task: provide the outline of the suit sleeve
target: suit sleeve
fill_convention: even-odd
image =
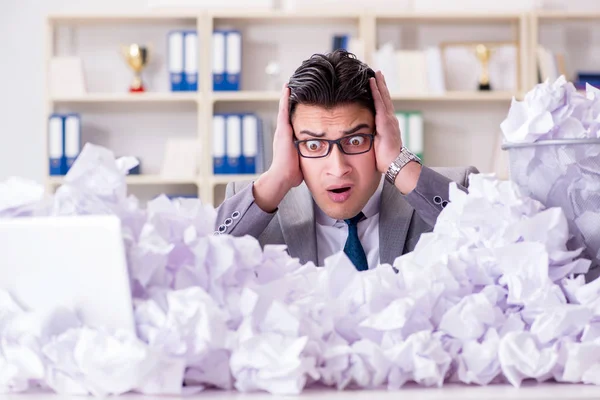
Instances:
[[[236,236],[242,236],[249,235],[258,238],[273,218],[276,212],[268,213],[262,210],[255,202],[253,191],[253,183],[249,184],[240,190],[236,192],[235,183],[229,183],[226,189],[226,198],[217,209],[217,217],[215,229],[215,234],[230,234]]]
[[[408,203],[414,208],[416,213],[429,225],[433,227],[438,217],[442,210],[449,202],[449,185],[453,180],[425,166],[423,166],[416,186],[414,190],[404,196]],[[468,175],[479,172],[473,166],[465,169],[464,175],[456,181],[458,188],[467,192],[468,180]]]

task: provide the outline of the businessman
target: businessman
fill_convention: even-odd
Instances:
[[[338,50],[328,54],[318,54],[303,62],[282,90],[273,147],[273,160],[269,169],[254,182],[232,183],[227,186],[225,201],[219,207],[215,234],[250,235],[257,238],[261,244],[286,244],[290,255],[305,263],[311,261],[320,266],[328,256],[343,250],[359,271],[373,268],[382,263],[392,263],[396,257],[413,250],[422,232],[431,231],[440,212],[448,203],[449,183],[454,180],[465,191],[468,174],[478,172],[474,167],[433,169],[423,165],[420,159],[403,146],[400,129],[389,92],[382,74],[374,71],[349,52]]]

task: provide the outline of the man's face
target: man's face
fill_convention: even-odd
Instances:
[[[374,149],[362,154],[349,155],[342,153],[339,147],[335,145],[328,156],[323,158],[308,158],[300,157],[300,164],[305,182],[319,208],[332,218],[337,219],[346,219],[351,218],[360,212],[377,189],[382,175],[377,170]],[[300,104],[296,107],[292,122],[295,135],[298,140],[315,139],[337,139],[345,136],[350,137],[357,134],[370,134],[375,132],[374,117],[370,110],[358,104],[341,105],[329,110],[316,106]]]

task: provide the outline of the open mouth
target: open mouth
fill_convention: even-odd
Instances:
[[[350,187],[342,187],[344,188],[339,188],[330,190],[331,192],[336,193],[343,193],[348,191],[349,189],[350,191]]]

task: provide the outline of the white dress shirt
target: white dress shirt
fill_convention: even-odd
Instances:
[[[344,220],[336,220],[326,215],[315,203],[314,207],[316,226],[316,232],[318,265],[323,267],[325,258],[330,256],[343,250],[348,236],[348,226]],[[376,191],[366,204],[362,211],[366,218],[359,222],[357,227],[359,239],[366,254],[369,269],[375,268],[379,263],[379,215],[381,194],[383,186],[384,178],[383,175]]]

